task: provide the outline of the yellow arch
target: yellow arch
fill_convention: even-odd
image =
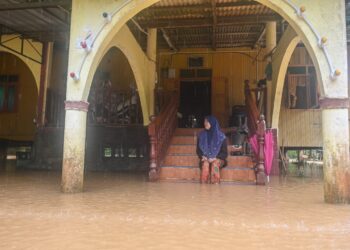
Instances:
[[[74,83],[73,79],[68,78],[67,87],[68,85],[67,99],[76,100],[86,100],[87,98],[94,73],[106,50],[112,42],[115,36],[127,21],[142,10],[161,0],[146,0],[142,1],[132,0],[126,1],[119,3],[120,8],[116,15],[112,18],[111,22],[102,29],[95,41],[93,49],[84,61],[80,74],[80,81],[83,86]],[[316,39],[309,26],[297,16],[293,8],[281,0],[255,0],[258,2],[270,8],[282,16],[292,27],[305,45],[314,63],[321,92],[321,96],[347,96],[347,82],[346,65],[341,64],[340,68],[343,73],[338,79],[341,84],[331,85],[330,73],[326,59],[322,51],[318,46]],[[73,28],[71,36],[71,48],[70,55],[72,59],[69,64],[69,71],[77,69],[82,60],[81,50],[77,49],[74,43],[80,34],[78,34],[77,28]],[[84,7],[78,0],[73,3],[73,13],[80,8],[88,8],[89,6]],[[333,47],[329,49],[330,54],[340,54],[339,49]],[[144,106],[147,100],[146,96],[140,96]],[[79,15],[77,12],[77,16],[72,18],[73,22]],[[339,63],[345,58],[340,58]],[[145,81],[145,85],[151,85]]]
[[[31,72],[34,78],[36,85],[38,94],[39,92],[40,85],[41,69],[41,64],[38,63],[30,60],[12,51],[0,46],[0,52],[8,53],[13,55],[17,58],[21,60],[28,68]]]
[[[347,62],[346,53],[342,52],[340,48],[335,48],[338,46],[328,46],[331,57],[334,50],[333,60],[337,59],[340,63],[334,66],[343,72],[337,81],[338,84],[331,84],[334,83],[330,76],[330,70],[325,55],[318,45],[318,42],[310,27],[302,20],[288,4],[281,0],[254,0],[268,7],[276,12],[284,18],[295,31],[305,46],[314,64],[318,81],[320,84],[320,93],[321,97],[327,96],[328,97],[348,97],[347,84]],[[326,7],[325,1],[321,1],[317,4],[324,6],[325,10],[321,13],[320,9],[315,7],[315,2],[309,1],[292,0],[295,4],[299,3],[301,8],[301,3],[306,9],[306,15],[311,14],[315,15],[311,19],[312,24],[317,31],[317,24],[320,32],[323,28],[328,27],[331,22],[341,21],[337,28],[338,29],[346,28],[341,26],[346,24],[341,18],[337,19],[335,18],[331,8],[335,11],[340,8],[330,2],[328,2],[330,8]],[[331,37],[335,44],[342,40],[343,45],[346,51],[346,40],[340,34],[340,37]],[[329,23],[321,22],[317,20],[320,15],[329,16]],[[321,35],[326,35],[328,34],[321,33]]]
[[[4,53],[11,57],[16,58],[18,62],[15,69],[9,64],[3,73],[8,74],[19,74],[19,87],[16,93],[22,97],[16,103],[16,112],[6,112],[0,114],[0,120],[2,125],[2,129],[0,131],[0,137],[4,139],[26,141],[31,141],[34,139],[35,129],[36,129],[33,120],[36,116],[37,103],[38,99],[38,89],[36,85],[35,80],[33,73],[26,62],[21,59],[16,53],[11,53],[0,49],[0,58],[2,55],[5,59]]]
[[[273,86],[272,87],[273,91],[272,96],[273,103],[272,116],[272,121],[271,126],[274,128],[278,128],[279,118],[282,100],[283,88],[285,80],[285,76],[287,71],[288,65],[295,48],[300,40],[299,36],[296,33],[291,27],[288,27],[280,40],[276,50],[273,56],[273,75],[272,82]]]
[[[149,119],[148,104],[149,101],[146,94],[146,80],[148,64],[149,64],[148,60],[137,43],[137,42],[128,28],[125,25],[115,36],[109,45],[109,46],[104,49],[104,55],[113,47],[119,48],[127,59],[133,72],[137,87],[141,104],[142,111],[144,123],[148,123]],[[92,82],[86,82],[85,89],[83,97],[85,101],[88,97],[91,85]],[[89,72],[94,74],[95,71]],[[99,59],[102,60],[102,58]]]

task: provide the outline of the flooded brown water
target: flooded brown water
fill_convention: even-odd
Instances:
[[[178,249],[350,249],[350,205],[328,205],[323,202],[322,180],[294,178],[285,179],[273,178],[269,186],[263,187],[259,186],[223,184],[219,185],[201,185],[197,183],[149,183],[143,175],[134,175],[114,173],[88,173],[85,182],[85,193],[67,195],[59,192],[60,172],[31,172],[26,171],[13,173],[0,173],[0,249]]]

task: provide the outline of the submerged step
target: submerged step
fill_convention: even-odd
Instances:
[[[175,180],[188,181],[199,181],[200,177],[200,171],[199,167],[162,167],[160,170],[160,180],[167,180],[171,181]],[[251,182],[255,182],[256,179],[254,170],[250,168],[234,168],[226,167],[220,170],[221,180],[224,181],[232,181]]]
[[[196,155],[196,145],[192,144],[173,144],[169,146],[167,153],[167,155],[182,154],[191,154]],[[227,151],[230,152],[232,151],[232,147],[230,144],[227,148]]]
[[[185,166],[198,167],[199,165],[199,159],[197,155],[192,155],[181,154],[177,155],[167,155],[164,161],[163,166],[180,166],[178,167]],[[251,158],[246,156],[229,156],[227,159],[227,166],[230,167],[240,167],[253,168],[254,165]]]

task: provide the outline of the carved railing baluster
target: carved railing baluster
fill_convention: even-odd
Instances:
[[[159,174],[159,168],[165,156],[167,150],[170,143],[171,138],[177,126],[177,117],[178,101],[178,97],[175,93],[171,98],[167,105],[164,105],[164,107],[158,116],[154,116],[151,118],[151,122],[149,126],[148,131],[150,139],[150,144],[151,148],[150,153],[150,166],[149,177],[150,181],[154,181],[158,180]]]
[[[264,153],[265,135],[266,127],[264,115],[260,114],[256,100],[252,95],[252,91],[250,88],[248,82],[245,85],[245,101],[247,114],[249,133],[250,137],[256,135],[257,137],[258,146],[256,172],[256,185],[265,185],[265,164]],[[267,97],[266,94],[266,88],[262,88],[255,91],[256,97],[259,91],[264,93],[264,103]]]
[[[258,163],[256,169],[257,185],[265,185],[265,161],[264,157],[265,157],[264,153],[265,135],[266,128],[264,115],[260,115],[259,120],[257,126],[258,128],[256,134],[257,134],[258,146]]]

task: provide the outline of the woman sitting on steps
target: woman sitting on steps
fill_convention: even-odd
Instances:
[[[201,175],[200,179],[201,183],[209,183],[216,184],[220,183],[220,169],[226,165],[226,159],[228,155],[227,150],[227,143],[225,134],[220,130],[219,124],[217,120],[214,116],[207,116],[204,121],[204,126],[205,130],[201,132],[198,137],[197,144],[197,154],[200,159]]]

